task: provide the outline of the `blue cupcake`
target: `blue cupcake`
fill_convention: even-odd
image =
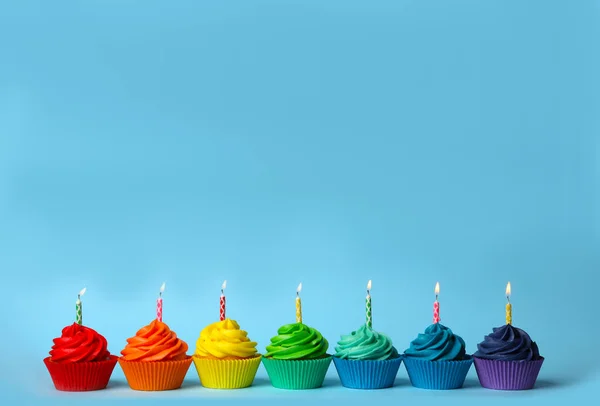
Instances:
[[[356,389],[379,389],[393,386],[397,372],[400,366],[402,359],[389,337],[381,333],[375,331],[367,325],[363,325],[357,330],[348,335],[342,336],[335,349],[333,360],[343,386]]]
[[[451,329],[439,323],[431,325],[411,343],[409,348],[404,353],[404,362],[412,385],[419,388],[441,390],[459,388],[463,386],[466,376],[473,361],[472,357],[466,354],[465,343],[461,337],[453,333]]]

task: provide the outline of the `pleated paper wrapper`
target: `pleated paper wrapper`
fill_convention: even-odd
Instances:
[[[528,361],[510,361],[490,360],[474,357],[475,366],[479,380],[482,386],[489,389],[504,390],[525,390],[532,389],[534,386],[543,363],[544,359],[543,357],[538,360]]]
[[[121,358],[118,360],[131,389],[143,391],[159,391],[177,389],[182,385],[185,376],[192,362],[192,357],[188,357],[183,360],[161,361],[152,361],[148,362],[142,361],[127,361]]]
[[[386,360],[355,360],[333,357],[333,361],[336,368],[342,384],[345,387],[356,389],[379,389],[393,387],[397,373],[403,359],[400,356],[395,358]]]
[[[327,371],[332,359],[329,354],[325,357],[316,359],[300,360],[281,360],[263,357],[262,360],[272,384],[275,388],[296,390],[303,389],[314,389],[322,386]]]
[[[467,356],[464,360],[448,361],[435,361],[425,360],[409,356],[405,356],[403,360],[411,383],[414,387],[433,390],[440,390],[457,389],[463,386],[466,376],[473,362],[472,356]]]
[[[61,363],[51,361],[50,357],[45,358],[44,361],[56,389],[62,391],[87,391],[100,390],[106,388],[110,378],[118,359],[118,356],[110,356],[106,361],[85,362]]]
[[[261,361],[261,354],[251,358],[230,360],[207,358],[194,356],[193,361],[195,366],[201,383],[204,387],[216,389],[235,389],[244,388],[252,385],[258,368]]]

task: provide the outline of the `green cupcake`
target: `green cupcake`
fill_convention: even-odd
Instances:
[[[321,387],[332,359],[331,355],[327,354],[329,344],[319,331],[302,323],[286,324],[278,329],[278,334],[271,339],[271,344],[266,347],[267,351],[262,359],[272,384],[275,388],[288,389],[311,389]]]

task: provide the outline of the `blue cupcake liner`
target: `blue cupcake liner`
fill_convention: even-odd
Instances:
[[[399,356],[395,358],[386,360],[352,360],[333,357],[334,364],[336,368],[342,384],[344,387],[358,389],[379,389],[392,387],[394,382],[403,357]]]
[[[434,390],[440,390],[457,389],[463,386],[466,376],[473,362],[473,358],[467,354],[463,360],[451,361],[435,361],[425,360],[409,356],[404,356],[404,363],[412,385],[418,388]]]

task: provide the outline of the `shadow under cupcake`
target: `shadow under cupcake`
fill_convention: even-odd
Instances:
[[[486,336],[478,346],[478,350],[473,356],[478,377],[482,386],[489,389],[504,390],[526,390],[533,389],[545,358],[540,355],[537,345],[526,332],[507,323],[503,327],[494,328],[492,333]]]
[[[471,356],[466,354],[464,340],[459,336],[453,333],[451,329],[439,323],[431,325],[411,343],[409,348],[405,351],[403,360],[411,383],[414,387],[433,390],[442,390],[457,389],[462,387],[473,360]]]

